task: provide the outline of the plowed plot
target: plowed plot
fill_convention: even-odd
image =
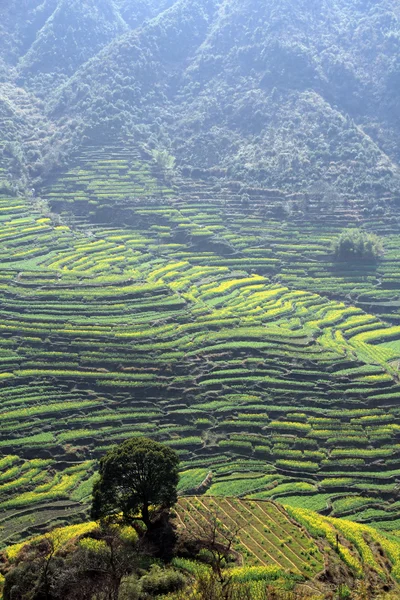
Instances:
[[[219,523],[218,527],[221,532],[234,532],[240,527],[235,544],[234,549],[241,557],[246,566],[254,566],[277,565],[288,571],[310,577],[316,575],[323,567],[322,557],[313,540],[305,531],[291,520],[282,508],[271,502],[240,500],[235,498],[215,499],[211,497],[188,497],[180,499],[176,507],[178,527],[186,530],[195,537],[206,536],[209,528],[210,519],[217,518]]]

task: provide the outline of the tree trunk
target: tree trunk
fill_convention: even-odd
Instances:
[[[121,582],[120,578],[116,579],[117,578],[114,578],[113,585],[112,600],[118,600],[119,595],[119,591]]]
[[[149,505],[146,503],[144,503],[142,507],[142,519],[148,530],[149,529],[151,528],[151,524],[149,512]]]

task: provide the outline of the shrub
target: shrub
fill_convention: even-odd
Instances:
[[[163,569],[157,565],[153,565],[150,572],[140,579],[141,598],[153,597],[153,596],[165,594],[180,590],[185,586],[186,581],[184,575],[172,569]]]
[[[133,574],[128,576],[122,581],[120,590],[118,596],[119,600],[139,600],[140,596],[140,586],[136,575]]]
[[[343,230],[333,244],[333,251],[336,259],[343,261],[347,260],[360,262],[359,261],[371,262],[377,260],[383,253],[383,243],[377,235],[358,229],[353,229],[347,229]]]
[[[155,148],[152,152],[153,159],[159,168],[163,170],[173,170],[175,166],[176,161],[175,157],[170,154],[165,150],[156,150]]]

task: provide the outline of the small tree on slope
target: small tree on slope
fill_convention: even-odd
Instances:
[[[335,258],[340,261],[361,262],[374,262],[383,255],[383,245],[381,239],[376,235],[360,229],[352,228],[354,229],[344,229],[333,243],[333,250]]]

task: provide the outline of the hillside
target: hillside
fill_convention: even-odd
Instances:
[[[190,497],[179,500],[175,509],[173,524],[178,535],[206,536],[210,522],[210,514],[219,516],[219,534],[232,535],[237,529],[232,550],[235,560],[228,568],[233,582],[259,581],[261,585],[270,583],[275,590],[286,590],[282,597],[291,597],[287,590],[296,589],[296,598],[320,600],[332,597],[333,592],[343,588],[354,593],[354,598],[379,597],[386,592],[398,593],[399,569],[398,535],[383,534],[370,527],[354,524],[349,521],[324,517],[310,511],[288,509],[270,501],[248,501],[232,498],[220,499],[209,497]],[[100,529],[98,523],[90,522],[53,530],[46,538],[52,539],[58,555],[66,557],[80,540],[93,536],[93,541],[98,539]],[[26,543],[6,547],[2,555],[2,569],[4,573],[26,553]],[[171,562],[174,568],[192,576],[206,567],[199,562],[181,556],[177,555]],[[27,541],[28,543],[44,541],[46,537],[40,536]],[[0,594],[2,582],[0,572]]]
[[[27,14],[12,2],[1,8],[4,33],[0,49],[9,81],[42,98],[46,118],[57,130],[56,156],[41,139],[36,140],[41,153],[51,164],[67,154],[87,136],[94,140],[105,140],[129,132],[137,142],[171,151],[182,165],[223,170],[231,178],[294,190],[308,190],[313,182],[325,181],[336,193],[378,197],[384,194],[399,195],[399,129],[397,92],[399,80],[399,17],[397,3],[391,0],[370,3],[348,2],[272,2],[207,0],[200,2],[144,2],[67,2],[51,0],[39,5],[30,3]]]
[[[330,246],[345,222],[359,219],[357,211],[350,207],[318,222],[319,203],[310,207],[314,227],[300,216],[283,222],[265,214],[278,200],[251,200],[252,208],[242,206],[241,195],[222,188],[216,197],[205,185],[185,183],[188,192],[176,198],[173,181],[163,182],[163,176],[132,147],[86,147],[68,171],[59,175],[43,191],[43,198],[3,198],[2,259],[2,344],[3,350],[1,403],[2,495],[1,538],[3,544],[55,522],[85,513],[95,462],[111,444],[130,436],[151,433],[178,450],[182,460],[181,493],[202,489],[208,494],[277,498],[286,503],[359,519],[391,530],[398,527],[399,428],[397,367],[399,350],[397,249],[400,241],[391,220],[379,219],[386,252],[380,263],[354,267],[335,263]],[[379,231],[375,216],[368,222]]]
[[[399,528],[400,430],[400,220],[398,88],[399,10],[394,1],[349,2],[167,1],[110,0],[77,2],[47,0],[43,2],[8,3],[0,8],[0,73],[4,80],[0,94],[0,423],[0,548],[4,548],[50,528],[85,521],[97,461],[111,445],[134,435],[150,435],[176,449],[181,459],[180,496],[197,495],[206,504],[213,497],[246,498],[241,504],[271,500],[284,504],[292,517],[326,533],[332,524],[360,549],[359,532],[370,531],[375,544],[396,543]],[[350,227],[377,234],[384,253],[371,260],[338,260],[333,249],[342,231]],[[394,569],[393,546],[386,548]],[[309,510],[325,515],[309,517]]]
[[[373,4],[367,14],[354,3],[334,2],[325,7],[318,3],[302,2],[293,11],[290,3],[231,2],[220,9],[218,2],[186,3],[182,1],[141,30],[130,34],[108,47],[92,62],[80,70],[50,101],[51,116],[62,120],[84,115],[98,135],[98,122],[110,124],[110,115],[114,115],[114,129],[129,126],[139,140],[151,139],[154,144],[170,148],[183,163],[208,168],[217,166],[227,169],[231,177],[292,189],[307,189],[312,181],[325,180],[340,193],[380,194],[385,190],[398,193],[398,150],[396,146],[397,116],[396,83],[398,75],[398,14],[389,3]],[[144,56],[151,56],[151,76],[146,66]],[[375,33],[372,44],[368,33],[372,29]]]

